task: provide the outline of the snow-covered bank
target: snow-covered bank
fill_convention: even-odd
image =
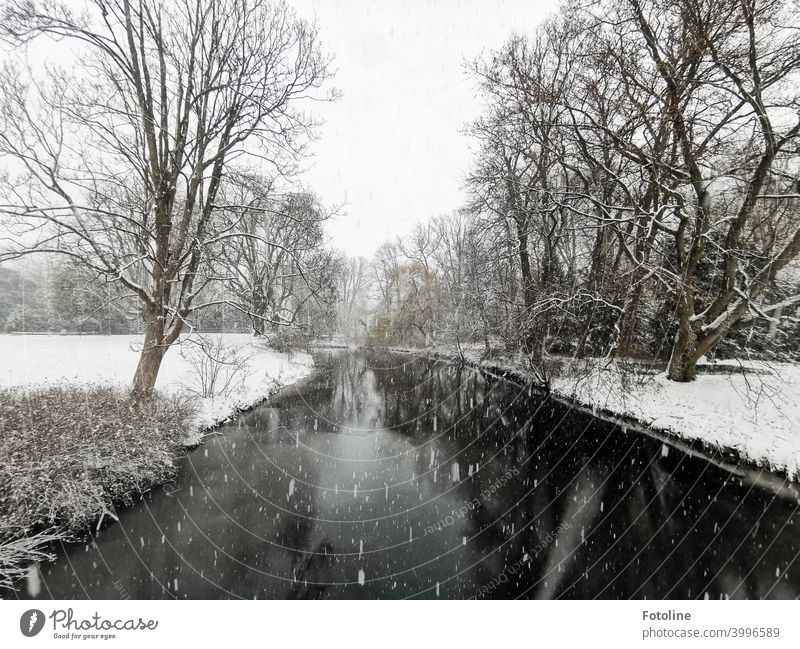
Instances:
[[[732,372],[700,371],[696,380],[690,383],[671,382],[663,372],[640,380],[626,380],[623,373],[613,366],[595,366],[587,378],[578,378],[577,373],[568,371],[553,381],[552,389],[558,394],[588,405],[631,417],[645,425],[687,439],[698,439],[714,448],[733,451],[740,459],[758,466],[783,473],[793,480],[800,479],[800,367],[790,363],[775,363],[747,362],[743,368],[731,367]]]
[[[89,525],[115,519],[115,508],[129,503],[146,490],[173,477],[183,447],[199,444],[203,431],[262,401],[277,389],[308,375],[314,366],[310,355],[279,353],[249,335],[189,336],[166,353],[155,388],[160,397],[143,403],[131,400],[127,391],[136,368],[141,342],[137,336],[0,335],[0,421],[5,432],[0,450],[0,586],[9,587],[24,572],[26,562],[48,559],[51,541],[79,538]],[[188,405],[183,395],[196,402]]]
[[[239,411],[252,407],[281,387],[296,381],[310,373],[313,367],[313,359],[306,353],[285,354],[269,348],[256,338],[246,334],[208,334],[206,339],[233,353],[241,364],[226,390],[213,396],[203,396],[209,378],[201,376],[209,367],[200,367],[206,357],[196,344],[196,336],[182,338],[180,343],[166,353],[155,388],[169,394],[183,393],[194,396],[198,401],[198,417],[186,440],[187,445],[197,444],[203,430],[229,419]],[[83,384],[109,383],[123,388],[129,386],[134,374],[141,346],[141,336],[119,336],[0,335],[0,387],[50,384],[64,382]]]
[[[743,362],[728,361],[702,367],[696,380],[690,383],[677,383],[668,380],[663,373],[649,374],[624,372],[617,364],[596,360],[588,362],[563,361],[560,370],[551,380],[551,390],[558,397],[596,411],[605,411],[619,417],[633,419],[645,427],[687,440],[699,440],[710,447],[733,454],[740,460],[784,474],[794,480],[800,480],[800,366],[788,363]],[[473,365],[504,371],[526,380],[534,380],[534,376],[521,359],[503,357],[483,358],[481,345],[462,348],[464,360]],[[460,356],[455,347],[438,347],[426,349],[396,349],[400,351],[429,354],[455,359]]]

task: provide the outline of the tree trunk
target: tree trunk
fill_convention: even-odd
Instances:
[[[267,307],[267,303],[263,296],[254,288],[251,298],[252,305],[251,303],[252,312],[249,317],[254,336],[263,336],[265,332],[264,320],[261,316],[265,314]]]
[[[576,346],[574,358],[581,359],[585,357],[586,353],[586,346],[593,322],[595,311],[595,307],[593,303],[583,328],[581,336]]]
[[[147,323],[145,330],[144,343],[133,381],[132,392],[138,396],[144,396],[152,394],[166,348],[164,342],[163,321],[159,319]]]
[[[532,320],[532,314],[535,303],[535,290],[530,263],[528,248],[528,237],[524,223],[517,222],[517,235],[519,247],[518,251],[522,281],[523,302],[525,311],[523,341],[523,351],[527,354],[539,359],[540,346],[537,337],[535,324]]]
[[[767,336],[767,340],[771,343],[775,342],[779,328],[780,320],[783,314],[784,306],[779,306],[772,315],[774,320],[770,322],[769,328]]]
[[[697,347],[697,334],[693,329],[690,317],[693,310],[685,303],[685,298],[681,298],[682,302],[679,315],[679,325],[672,351],[667,373],[669,379],[678,382],[686,382],[693,381],[696,377],[696,364],[700,356]]]
[[[519,249],[520,269],[522,277],[523,293],[523,302],[526,310],[532,310],[535,302],[535,291],[530,264],[530,259],[528,249],[528,238],[527,233],[522,232],[523,226],[518,226],[519,230],[518,237]]]
[[[619,332],[616,350],[616,355],[623,358],[632,355],[635,338],[638,310],[641,299],[642,290],[641,279],[637,272],[634,276],[632,285],[629,287],[625,302],[618,323]]]

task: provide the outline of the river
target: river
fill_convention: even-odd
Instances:
[[[184,459],[175,482],[150,491],[132,506],[119,510],[119,523],[108,525],[85,541],[56,547],[57,561],[42,565],[20,584],[18,597],[60,598],[689,598],[796,598],[800,592],[798,502],[745,482],[707,460],[574,411],[518,385],[457,364],[400,354],[340,351],[319,353],[315,374],[225,426]]]

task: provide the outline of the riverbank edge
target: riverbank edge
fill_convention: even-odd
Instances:
[[[170,459],[173,469],[162,479],[142,482],[137,489],[108,493],[104,513],[79,525],[66,520],[57,520],[45,528],[41,526],[31,527],[5,539],[0,545],[0,587],[14,591],[14,583],[24,576],[31,564],[53,561],[54,557],[50,549],[56,543],[79,542],[92,532],[100,529],[107,517],[114,522],[118,522],[116,511],[152,490],[171,482],[177,473],[179,460],[202,445],[206,437],[219,434],[215,429],[224,424],[235,420],[242,414],[260,406],[285,389],[307,380],[314,372],[315,364],[305,364],[305,372],[286,381],[281,381],[279,377],[265,382],[266,390],[259,398],[251,400],[221,414],[219,420],[212,423],[200,420],[196,417],[189,419],[186,424],[187,431],[180,442],[174,446]],[[74,384],[74,388],[85,389],[82,384]],[[125,388],[117,388],[122,395]]]
[[[706,461],[734,475],[745,484],[768,490],[778,496],[789,499],[800,500],[800,484],[792,479],[785,471],[760,466],[754,461],[742,456],[736,449],[720,445],[714,445],[696,437],[688,441],[671,430],[648,425],[634,417],[584,403],[570,396],[561,394],[536,381],[524,367],[512,364],[506,359],[501,360],[489,358],[477,360],[468,356],[462,356],[455,350],[432,348],[381,347],[387,352],[410,354],[472,367],[495,378],[508,381],[520,386],[533,389],[540,395],[549,398],[569,408],[619,427],[624,434],[630,431],[645,435],[689,455]]]
[[[277,379],[273,379],[268,383],[269,387],[262,396],[235,407],[231,410],[219,416],[218,420],[211,422],[193,422],[190,427],[190,431],[181,443],[181,453],[191,452],[201,446],[206,437],[217,434],[216,429],[225,424],[236,420],[239,416],[260,406],[275,396],[284,389],[305,381],[315,370],[315,365],[306,365],[307,370],[304,374],[294,377],[284,383]]]

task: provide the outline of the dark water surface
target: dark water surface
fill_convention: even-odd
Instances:
[[[176,483],[147,493],[137,505],[119,512],[120,520],[83,543],[58,547],[58,560],[20,584],[19,597],[88,598],[470,598],[665,598],[796,598],[800,592],[798,503],[746,484],[707,461],[691,457],[637,433],[627,432],[528,393],[526,388],[451,364],[404,355],[339,352],[319,355],[315,375],[225,427],[185,459]]]

